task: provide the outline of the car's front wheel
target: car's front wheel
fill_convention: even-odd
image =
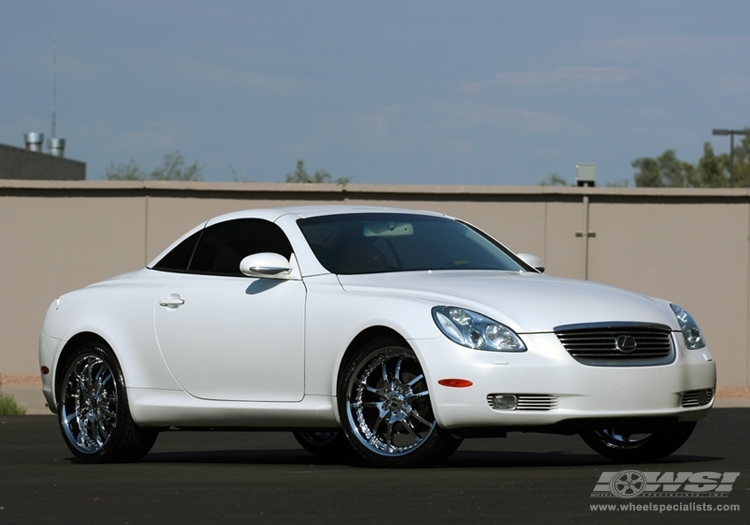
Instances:
[[[157,429],[139,427],[133,420],[130,414],[124,380],[120,367],[109,346],[100,342],[90,342],[77,349],[68,359],[59,392],[58,417],[64,440],[74,455],[84,462],[94,463],[136,461],[149,452],[158,435]]]
[[[695,427],[696,422],[683,422],[660,427],[652,432],[642,433],[637,433],[625,428],[610,428],[583,432],[579,435],[597,453],[614,460],[626,462],[635,462],[654,461],[669,455],[681,447],[687,440]]]
[[[375,465],[385,467],[408,467],[425,466],[440,462],[452,454],[462,441],[437,425],[431,406],[428,384],[418,359],[412,350],[381,338],[364,346],[351,360],[346,367],[339,389],[339,407],[344,431],[352,446],[364,459]]]

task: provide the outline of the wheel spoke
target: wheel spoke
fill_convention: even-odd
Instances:
[[[106,416],[108,420],[109,419],[114,419],[116,416],[116,414],[108,409],[103,407],[101,409],[102,414]]]
[[[416,443],[420,442],[422,438],[417,434],[409,421],[407,420],[404,425],[404,426],[407,430],[407,431],[414,439]]]
[[[385,443],[387,447],[391,448],[393,445],[393,424],[389,422],[387,424],[387,428],[385,438]]]
[[[423,417],[417,412],[413,409],[409,407],[409,417],[416,419],[418,421],[429,428],[433,424],[427,420]]]
[[[422,374],[421,374],[418,375],[406,384],[410,387],[411,387],[418,382],[424,378],[424,375]]]
[[[402,367],[403,359],[401,358],[397,360],[396,365],[395,371],[393,376],[395,380],[400,381],[401,365]]]
[[[407,397],[409,400],[424,397],[429,395],[429,393],[426,389],[425,391],[414,393],[410,393]]]

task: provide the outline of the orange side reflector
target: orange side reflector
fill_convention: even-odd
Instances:
[[[438,381],[438,384],[448,387],[459,388],[464,388],[472,386],[473,384],[470,380],[460,379],[450,378],[452,379],[443,379]]]

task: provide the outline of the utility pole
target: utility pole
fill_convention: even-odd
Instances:
[[[750,135],[750,129],[739,130],[721,129],[713,129],[711,133],[715,136],[723,136],[730,135],[730,165],[729,169],[730,173],[729,182],[729,186],[732,187],[734,186],[734,138],[735,135],[747,136]]]

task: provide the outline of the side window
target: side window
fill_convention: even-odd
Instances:
[[[152,268],[156,270],[175,272],[186,272],[197,243],[203,231],[201,230],[187,238],[165,256],[157,263]]]
[[[188,272],[195,273],[234,276],[241,276],[239,269],[239,263],[244,257],[256,253],[267,252],[278,253],[289,259],[292,252],[291,245],[283,232],[276,224],[260,219],[238,219],[213,225],[205,229],[198,242],[188,268]]]

